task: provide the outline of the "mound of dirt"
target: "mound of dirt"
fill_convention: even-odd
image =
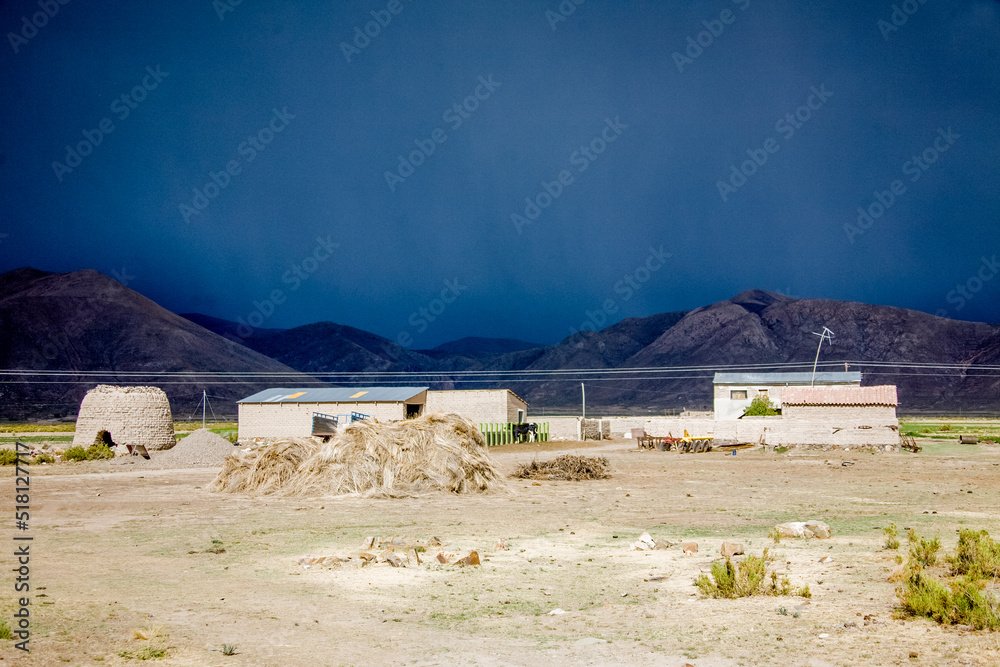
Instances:
[[[111,463],[115,465],[131,466],[156,469],[196,467],[222,466],[226,457],[235,451],[234,445],[222,437],[206,429],[198,429],[180,440],[175,446],[168,450],[150,452],[151,460],[133,456],[115,458]]]

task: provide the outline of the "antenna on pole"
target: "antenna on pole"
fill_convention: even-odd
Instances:
[[[824,340],[828,340],[832,345],[832,338],[835,334],[824,325],[822,333],[812,332],[815,335],[820,336],[819,344],[817,348],[817,352],[814,361],[814,365],[812,373],[812,378],[810,386],[814,386],[817,365],[821,347]]]

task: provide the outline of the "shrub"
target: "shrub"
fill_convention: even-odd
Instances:
[[[18,455],[16,451],[12,449],[4,448],[0,450],[0,465],[15,465],[18,461]]]
[[[64,451],[63,456],[65,460],[74,461],[80,461],[87,460],[87,450],[80,446],[73,446]]]
[[[772,405],[768,396],[764,395],[757,395],[751,402],[742,416],[772,416],[780,414]]]
[[[886,538],[884,548],[888,550],[895,550],[899,548],[900,544],[898,537],[898,530],[895,523],[890,523],[889,527],[884,528],[883,532]]]
[[[943,424],[939,429],[939,431],[944,432],[949,432],[953,429],[952,428],[951,424]]]
[[[737,598],[758,595],[787,595],[791,593],[792,587],[787,577],[779,578],[777,572],[772,571],[768,577],[767,567],[774,559],[766,548],[761,556],[748,555],[734,566],[729,556],[723,561],[712,562],[711,577],[702,574],[695,581],[696,586],[707,596],[715,598]]]
[[[996,599],[984,592],[977,581],[968,577],[953,582],[950,587],[921,571],[916,571],[908,577],[906,585],[897,591],[905,611],[913,615],[927,617],[944,624],[965,624],[979,630],[989,630],[1000,629],[1000,610]]]
[[[223,655],[227,656],[231,656],[236,654],[237,650],[237,646],[233,644],[223,644],[221,651]]]
[[[55,463],[55,457],[51,454],[43,452],[35,456],[33,462],[37,464],[44,463]]]
[[[86,451],[86,459],[89,460],[113,459],[115,455],[114,453],[107,444],[101,443],[103,444],[95,444],[90,446]]]
[[[953,575],[966,575],[973,578],[1000,578],[1000,544],[991,538],[985,529],[978,532],[967,529],[961,529],[959,533],[959,540],[956,552],[949,560]]]
[[[6,619],[0,619],[0,639],[7,640],[13,639],[13,635],[9,624]]]
[[[936,537],[931,540],[926,540],[922,539],[911,541],[910,552],[910,559],[924,567],[930,567],[936,564],[938,551],[941,549],[940,539]]]

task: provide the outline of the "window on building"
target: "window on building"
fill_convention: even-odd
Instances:
[[[745,400],[747,397],[747,390],[731,390],[731,397],[730,395],[731,400]]]
[[[768,389],[759,389],[758,392],[759,395],[767,397],[768,395]]]

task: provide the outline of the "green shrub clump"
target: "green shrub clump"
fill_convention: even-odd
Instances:
[[[779,578],[777,572],[771,571],[768,577],[768,566],[774,559],[769,553],[768,549],[764,549],[762,556],[748,555],[734,566],[729,556],[723,561],[712,562],[711,577],[701,574],[695,581],[696,586],[707,596],[715,598],[737,598],[758,595],[790,595],[793,589],[787,577]],[[808,596],[808,586],[799,590]]]
[[[962,529],[959,535],[959,543],[955,554],[946,559],[951,567],[951,575],[958,577],[947,584],[927,574],[923,568],[936,564],[940,542],[938,538],[929,541],[920,539],[914,531],[910,532],[910,557],[905,570],[906,582],[896,591],[904,610],[912,615],[927,617],[944,624],[966,624],[978,630],[1000,630],[1000,600],[983,590],[987,581],[994,581],[1000,574],[1000,545],[984,530],[978,531]]]
[[[18,461],[18,456],[16,451],[12,449],[4,448],[0,450],[0,465],[15,465]]]
[[[936,537],[931,540],[917,539],[910,539],[910,559],[924,567],[929,567],[934,566],[937,562],[937,555],[941,547],[940,539]]]
[[[973,578],[982,578],[993,579],[1000,578],[1000,544],[991,538],[986,530],[976,531],[962,528],[959,533],[959,540],[956,553],[948,559],[954,575],[966,575]]]
[[[63,452],[63,458],[68,461],[82,461],[87,459],[87,452],[82,446],[72,446]]]
[[[773,406],[768,396],[764,395],[757,395],[751,402],[742,416],[774,416],[780,414]]]
[[[67,449],[63,455],[64,459],[72,461],[97,460],[114,458],[114,452],[104,443],[92,445],[85,449],[80,446],[74,446]]]
[[[886,538],[885,541],[885,549],[890,550],[895,550],[899,548],[900,544],[898,537],[898,529],[895,523],[890,523],[889,527],[884,528],[883,532]]]
[[[921,571],[916,571],[909,576],[905,585],[898,593],[903,605],[904,610],[913,615],[927,617],[943,624],[966,624],[978,630],[993,630],[1000,629],[1000,611],[997,600],[983,591],[981,582],[971,577],[966,577],[952,582],[949,586]]]

